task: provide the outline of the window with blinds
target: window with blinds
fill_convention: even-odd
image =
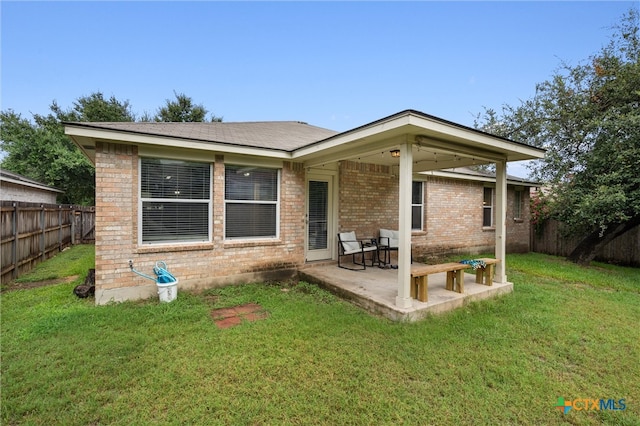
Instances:
[[[153,158],[141,158],[140,166],[141,237],[143,243],[158,243],[177,242],[210,241],[211,195],[211,164],[205,163],[191,162],[176,160]]]
[[[424,205],[424,199],[423,190],[424,184],[420,181],[412,181],[412,230],[423,230]]]
[[[523,215],[524,206],[524,202],[523,191],[517,190],[515,191],[514,210],[514,219],[519,220],[521,220]]]
[[[225,239],[252,238],[274,238],[278,236],[279,199],[279,170],[272,169],[226,164],[225,169]]]
[[[485,187],[483,197],[483,227],[493,227],[493,188]]]

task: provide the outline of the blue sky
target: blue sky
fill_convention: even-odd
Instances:
[[[348,130],[405,109],[415,109],[465,125],[473,125],[474,116],[487,107],[498,109],[505,103],[513,105],[534,95],[535,84],[547,80],[563,61],[573,66],[585,60],[608,42],[612,27],[634,2],[210,2],[25,2],[1,1],[1,110],[12,109],[30,119],[32,113],[46,114],[53,99],[66,109],[79,97],[98,91],[129,101],[135,114],[153,113],[177,92],[184,93],[226,121],[298,120],[339,131]]]

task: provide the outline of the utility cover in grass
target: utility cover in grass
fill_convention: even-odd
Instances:
[[[241,324],[243,320],[250,321],[255,321],[265,319],[268,317],[268,313],[263,309],[261,305],[253,303],[246,304],[233,307],[216,309],[211,311],[211,316],[214,322],[220,329],[224,329]]]

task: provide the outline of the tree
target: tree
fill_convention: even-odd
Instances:
[[[56,101],[53,101],[50,108],[55,118],[61,121],[94,122],[128,122],[135,121],[135,114],[131,111],[131,107],[128,101],[121,102],[113,96],[106,100],[101,92],[95,92],[88,96],[83,96],[74,101],[71,109],[65,111],[57,105]]]
[[[158,122],[201,122],[206,121],[207,109],[201,105],[195,105],[191,98],[182,93],[178,94],[174,90],[174,94],[176,98],[174,101],[167,99],[165,105],[158,110],[154,120]],[[222,117],[211,116],[209,121],[214,122],[222,122]]]
[[[59,198],[60,203],[91,205],[95,204],[95,171],[92,165],[64,133],[63,121],[134,121],[128,102],[120,102],[114,96],[106,100],[100,91],[77,99],[71,109],[64,111],[54,100],[50,107],[51,113],[46,116],[35,114],[32,122],[9,110],[0,113],[0,145],[7,155],[2,162],[2,167],[65,191]]]
[[[563,223],[567,234],[583,238],[568,258],[578,264],[589,264],[601,247],[640,223],[640,175],[637,171],[640,160],[640,46],[639,11],[633,7],[615,27],[609,44],[593,55],[584,63],[573,66],[563,63],[550,80],[537,85],[534,97],[516,106],[504,105],[501,114],[486,108],[479,127],[508,138],[548,149],[546,157],[533,165],[534,178],[547,182],[551,189],[549,200],[550,215]]]

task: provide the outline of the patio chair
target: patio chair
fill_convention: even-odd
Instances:
[[[397,268],[397,265],[391,265],[391,251],[398,251],[399,243],[399,231],[395,230],[381,229],[379,230],[378,253],[379,266],[382,268],[385,267]],[[413,263],[412,256],[412,250],[411,253],[411,263]],[[380,257],[382,253],[383,258]]]
[[[378,247],[379,249],[378,254],[380,265],[380,267],[393,267],[391,264],[391,251],[398,251],[399,241],[399,232],[395,230],[381,229],[379,231],[379,243]],[[381,260],[380,255],[382,254],[383,258]],[[397,268],[397,264],[395,267]]]
[[[338,233],[338,267],[351,270],[366,270],[366,261],[365,254],[371,252],[371,266],[373,266],[376,261],[377,244],[375,239],[368,239],[360,241],[356,237],[355,231]],[[352,264],[362,266],[361,268],[353,268],[345,266],[341,263],[341,258],[345,256],[352,256]],[[357,259],[357,255],[361,259],[360,263]]]

